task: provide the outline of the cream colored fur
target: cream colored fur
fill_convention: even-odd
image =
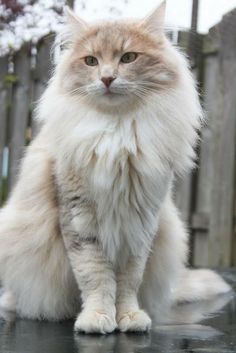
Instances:
[[[16,310],[20,316],[29,318],[57,320],[76,316],[82,308],[74,327],[77,331],[108,333],[118,327],[122,331],[147,331],[151,326],[151,317],[154,322],[162,321],[163,308],[168,308],[173,301],[188,301],[208,298],[217,294],[229,291],[229,286],[217,275],[212,272],[203,270],[196,272],[185,269],[188,253],[187,234],[172,200],[171,191],[175,175],[181,174],[192,166],[194,158],[194,148],[201,123],[202,113],[194,82],[183,55],[172,47],[162,32],[164,4],[148,18],[135,22],[123,22],[89,25],[70,14],[70,39],[69,48],[63,55],[54,75],[39,104],[38,117],[42,124],[41,132],[28,149],[24,158],[16,187],[0,214],[0,277],[6,291],[0,305],[12,308],[14,294]],[[143,47],[144,52],[131,69],[117,62],[117,51],[135,51]],[[85,67],[82,55],[98,50],[102,51],[98,68]],[[100,77],[109,75],[116,77],[108,97]],[[112,60],[110,54],[112,49],[116,53]],[[119,44],[119,38],[123,35],[125,40]],[[215,286],[206,285],[205,280]]]

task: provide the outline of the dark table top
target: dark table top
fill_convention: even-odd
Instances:
[[[98,335],[73,334],[73,321],[68,321],[60,323],[45,322],[41,322],[19,319],[7,321],[0,319],[0,353],[113,353],[178,353],[182,352],[189,353],[232,353],[236,352],[236,297],[234,293],[224,296],[220,296],[211,301],[189,304],[183,304],[176,307],[175,313],[181,322],[187,322],[183,324],[160,325],[153,328],[149,334],[130,334],[116,333],[105,336]],[[222,272],[223,276],[231,283],[236,293],[236,269],[227,270]]]

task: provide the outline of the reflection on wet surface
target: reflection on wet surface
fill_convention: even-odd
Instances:
[[[180,305],[174,308],[168,320],[174,323],[156,326],[149,334],[129,334],[115,333],[107,336],[97,335],[73,334],[73,322],[69,321],[58,323],[30,321],[17,319],[15,320],[13,315],[0,320],[0,353],[7,353],[114,353],[178,353],[182,352],[189,353],[236,353],[236,296],[232,294],[218,297],[211,301],[207,301],[199,303],[185,304]],[[232,270],[224,273],[224,277],[231,283],[236,291],[236,270]],[[201,323],[195,323],[202,319]]]

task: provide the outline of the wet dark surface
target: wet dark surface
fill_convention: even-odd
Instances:
[[[59,323],[41,322],[22,320],[5,321],[0,319],[0,353],[7,353],[93,353],[151,353],[155,352],[160,353],[176,353],[180,352],[195,353],[231,353],[236,352],[236,298],[234,293],[228,295],[219,297],[214,300],[206,302],[180,305],[175,310],[174,316],[183,324],[167,325],[160,325],[156,327],[148,334],[125,334],[117,333],[105,336],[97,335],[77,335],[73,333],[73,321]],[[236,269],[222,272],[227,281],[231,283],[236,292]],[[204,318],[202,317],[207,317],[199,323],[194,323],[194,321]],[[183,322],[189,322],[184,325]]]

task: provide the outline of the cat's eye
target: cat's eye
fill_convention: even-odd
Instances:
[[[124,54],[121,58],[121,62],[124,63],[130,63],[134,61],[135,61],[138,55],[137,53],[133,52],[128,52]]]
[[[96,57],[92,56],[87,56],[86,58],[85,56],[85,60],[84,58],[86,64],[89,66],[94,66],[98,65],[98,61]]]

